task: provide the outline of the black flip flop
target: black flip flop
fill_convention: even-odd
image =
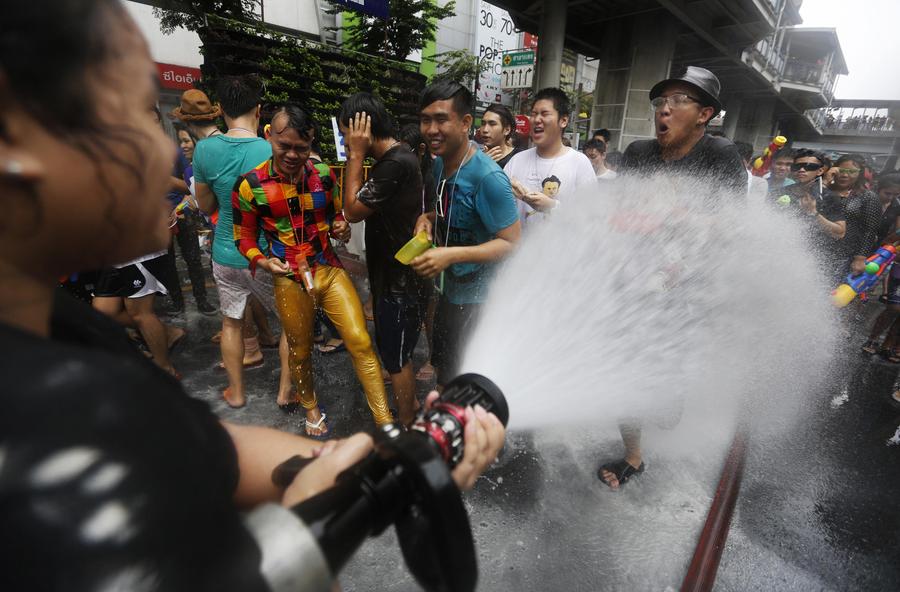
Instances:
[[[640,475],[645,471],[645,465],[643,462],[636,468],[631,465],[624,459],[619,461],[607,463],[603,465],[598,469],[597,474],[598,478],[605,484],[612,489],[608,481],[604,479],[602,474],[604,470],[614,474],[618,482],[620,487],[628,482],[632,476]]]

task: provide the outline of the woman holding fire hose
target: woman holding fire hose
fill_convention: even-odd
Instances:
[[[33,0],[0,20],[0,193],[4,198],[4,217],[0,232],[0,337],[4,354],[0,368],[5,380],[0,428],[0,544],[6,565],[0,577],[0,589],[86,589],[245,590],[266,589],[258,571],[258,556],[237,511],[271,499],[290,505],[330,487],[338,473],[367,454],[373,444],[367,434],[325,445],[267,428],[221,424],[204,403],[188,398],[177,381],[133,351],[120,328],[99,314],[54,292],[56,279],[75,270],[95,268],[164,247],[168,240],[166,203],[161,199],[169,179],[171,143],[149,115],[156,99],[156,71],[143,38],[117,0]],[[469,488],[501,448],[504,430],[493,416],[468,409],[465,456],[453,473],[457,485]],[[284,492],[271,483],[272,468],[292,455],[317,456]]]

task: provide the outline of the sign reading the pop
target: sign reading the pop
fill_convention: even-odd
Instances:
[[[502,62],[503,66],[502,75],[502,88],[507,89],[528,88],[532,86],[534,71],[535,55],[535,51],[522,51],[508,53],[503,56]]]
[[[476,90],[476,100],[485,103],[500,103],[511,104],[512,97],[502,92],[502,59],[506,51],[519,47],[520,34],[508,12],[485,1],[479,1],[475,10],[478,15],[478,27],[476,31],[476,44],[478,48],[478,59],[483,67],[478,79]]]
[[[371,15],[378,18],[385,19],[389,18],[389,0],[331,0],[335,3],[360,12]]]
[[[195,83],[200,81],[201,73],[200,69],[196,68],[168,64],[156,63],[161,87],[165,89],[182,90],[186,90],[194,88]]]

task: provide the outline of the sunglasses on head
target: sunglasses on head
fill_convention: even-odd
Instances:
[[[815,171],[820,169],[823,165],[819,163],[793,163],[791,166],[791,170],[795,172],[802,170],[809,171]]]

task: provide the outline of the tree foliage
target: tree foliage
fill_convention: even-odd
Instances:
[[[171,34],[175,29],[182,28],[192,31],[197,31],[206,25],[206,15],[215,15],[222,18],[245,22],[258,20],[260,5],[260,0],[164,0],[159,8],[153,8],[154,16],[160,19],[161,29],[164,34]]]
[[[467,50],[453,50],[428,58],[436,63],[437,71],[433,77],[432,81],[451,80],[457,82],[470,89],[479,75],[490,67],[490,62],[480,59]]]
[[[451,0],[442,7],[432,0],[390,0],[389,6],[390,18],[385,20],[361,13],[355,13],[356,21],[344,27],[344,45],[350,49],[373,55],[379,55],[391,60],[404,61],[413,52],[424,48],[426,44],[435,39],[438,21],[455,15],[455,2]],[[343,6],[336,5],[329,12],[334,14],[347,10]]]

